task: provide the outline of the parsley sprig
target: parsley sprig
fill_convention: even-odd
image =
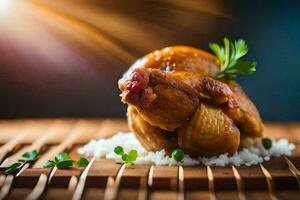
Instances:
[[[5,169],[5,173],[10,174],[16,172],[16,171],[21,169],[26,163],[30,163],[34,161],[39,157],[39,153],[35,150],[32,151],[26,152],[25,152],[18,161],[19,162],[14,163],[8,167],[6,168]]]
[[[114,151],[116,154],[121,156],[123,161],[126,163],[124,164],[132,165],[136,159],[138,155],[138,152],[135,150],[131,150],[127,153],[126,154],[121,146],[118,146],[114,148]]]
[[[62,153],[57,154],[54,159],[55,160],[48,160],[48,161],[44,163],[43,167],[46,168],[54,167],[55,166],[59,169],[67,169],[71,167],[75,164],[78,167],[86,167],[89,163],[89,162],[86,158],[82,157],[79,157],[76,161],[71,159],[71,158],[66,152],[62,152]]]
[[[215,75],[214,78],[217,79],[221,79],[232,80],[236,79],[237,75],[242,74],[246,74],[250,75],[256,71],[256,62],[247,60],[240,60],[240,57],[241,58],[247,54],[248,50],[248,46],[244,40],[242,39],[237,40],[233,42],[227,38],[224,38],[224,46],[220,46],[219,44],[215,43],[211,43],[209,44],[209,48],[215,53],[219,60],[220,64],[220,72]]]

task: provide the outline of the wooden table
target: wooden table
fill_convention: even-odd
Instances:
[[[92,138],[98,138],[109,137],[119,131],[126,131],[128,128],[125,120],[118,119],[25,119],[23,120],[0,120],[0,155],[1,167],[5,167],[16,161],[24,152],[35,149],[39,150],[42,154],[38,160],[30,166],[26,166],[16,175],[7,175],[2,172],[0,176],[0,199],[39,199],[130,199],[153,199],[231,199],[256,199],[300,199],[299,187],[300,167],[300,123],[270,123],[266,125],[265,135],[276,139],[284,137],[295,143],[297,147],[292,157],[273,158],[269,161],[257,166],[245,167],[214,167],[196,166],[192,167],[144,166],[128,166],[117,164],[113,161],[104,159],[92,160],[87,168],[75,168],[64,170],[42,168],[43,163],[47,160],[52,159],[58,152],[68,151],[73,159],[78,158],[77,148]]]

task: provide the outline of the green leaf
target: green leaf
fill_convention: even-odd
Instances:
[[[136,159],[138,155],[138,152],[135,150],[131,150],[130,152],[129,150],[128,156],[131,162],[133,163]]]
[[[130,164],[131,163],[129,158],[128,154],[124,154],[122,155],[122,159],[126,164]]]
[[[180,149],[175,149],[174,151],[173,149],[172,156],[174,159],[175,160],[179,162],[181,162],[183,160],[184,156],[184,151]]]
[[[49,160],[43,164],[43,168],[47,168],[54,167],[56,164],[56,162],[52,160]]]
[[[86,167],[89,163],[89,161],[87,159],[83,157],[79,157],[76,162],[76,165],[79,167]]]
[[[239,73],[244,74],[251,74],[255,72],[256,70],[256,62],[245,60],[240,60],[236,62],[235,67],[238,71]]]
[[[57,154],[55,157],[55,162],[57,163],[61,161],[67,160],[71,160],[70,156],[65,152],[64,152]]]
[[[225,60],[224,55],[224,48],[219,46],[217,43],[209,43],[209,47],[216,55],[219,59],[221,61]]]
[[[22,167],[24,163],[18,162],[15,163],[5,169],[5,173],[9,174],[14,172],[18,170]]]
[[[235,58],[236,60],[247,54],[248,50],[248,45],[246,43],[243,39],[240,39],[234,42],[234,46],[236,51]]]
[[[73,160],[63,160],[61,161],[60,161],[56,163],[56,167],[59,169],[66,169],[72,167],[74,162]]]
[[[230,62],[234,61],[235,60],[236,50],[234,45],[232,41],[230,41],[230,47],[231,51]]]
[[[136,150],[132,150],[128,152],[130,153],[126,154],[121,146],[118,146],[114,148],[114,151],[116,154],[121,156],[123,161],[126,163],[124,164],[133,164],[133,163],[136,159],[138,155],[138,152]]]
[[[114,152],[118,155],[120,155],[124,154],[124,151],[122,147],[120,146],[118,146],[114,148]]]
[[[31,151],[30,151],[23,154],[19,160],[20,162],[24,162],[33,161],[37,159],[39,155],[39,153],[35,150]]]
[[[230,57],[230,42],[228,38],[224,38],[225,55],[225,61],[223,66],[221,66],[221,70],[226,69],[224,68],[228,65]]]

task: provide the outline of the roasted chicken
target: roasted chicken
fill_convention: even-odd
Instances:
[[[233,81],[217,80],[210,77],[219,71],[218,62],[217,58],[210,54],[194,48],[182,46],[176,46],[174,47],[168,47],[159,51],[155,51],[136,61],[132,66],[119,81],[119,87],[122,92],[121,96],[123,102],[128,104],[128,116],[129,126],[143,146],[148,150],[154,151],[165,149],[167,153],[178,146],[191,156],[211,156],[223,153],[228,153],[232,154],[238,149],[240,141],[240,134],[245,136],[256,137],[262,135],[263,125],[258,112],[254,105],[245,94],[237,83]]]

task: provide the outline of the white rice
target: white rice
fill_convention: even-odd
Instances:
[[[120,156],[114,153],[114,148],[117,146],[122,146],[125,152],[127,152],[133,149],[138,150],[138,156],[134,163],[135,164],[139,164],[170,165],[196,165],[203,164],[207,166],[221,166],[232,165],[239,166],[244,165],[249,166],[261,163],[265,160],[270,160],[271,155],[272,156],[278,157],[283,155],[290,156],[295,148],[294,144],[290,143],[285,139],[281,139],[277,141],[272,140],[272,146],[268,151],[262,146],[261,139],[244,140],[242,143],[243,149],[237,152],[231,157],[227,154],[223,154],[209,158],[202,157],[198,157],[198,159],[192,159],[186,154],[182,162],[178,162],[167,155],[164,150],[153,152],[147,152],[131,132],[120,132],[111,138],[106,139],[92,140],[78,150],[79,153],[86,156],[92,156],[98,158],[104,157],[108,159],[112,159],[118,162],[122,161]]]

